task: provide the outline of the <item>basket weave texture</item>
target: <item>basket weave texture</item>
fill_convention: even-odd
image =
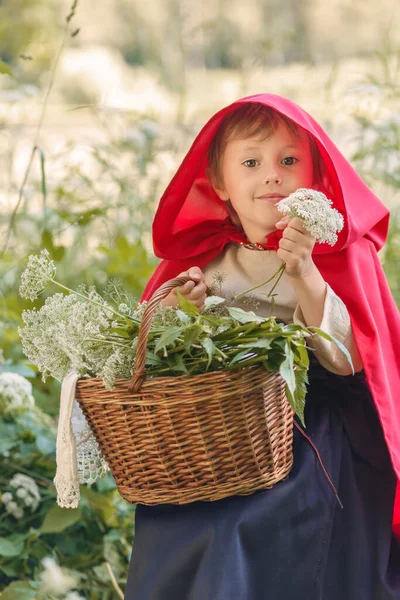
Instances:
[[[293,461],[293,411],[285,396],[285,383],[279,373],[269,373],[262,367],[250,367],[227,371],[215,371],[192,376],[158,377],[146,380],[144,366],[147,341],[153,313],[160,301],[176,286],[182,285],[189,279],[181,277],[169,281],[159,288],[147,305],[140,328],[136,359],[136,368],[132,380],[118,379],[113,390],[106,390],[100,378],[84,378],[77,381],[76,397],[115,479],[120,495],[129,502],[152,505],[165,503],[182,504],[200,500],[211,501],[234,495],[246,495],[260,489],[271,487],[289,474]]]

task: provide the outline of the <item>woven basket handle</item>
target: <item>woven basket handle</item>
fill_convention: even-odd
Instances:
[[[141,324],[139,329],[136,353],[136,360],[135,371],[133,372],[131,381],[128,388],[130,393],[138,393],[141,387],[146,375],[145,365],[146,359],[147,343],[153,315],[160,302],[175,288],[183,285],[189,281],[192,281],[192,278],[188,276],[181,276],[172,279],[166,282],[158,288],[149,301],[144,311]]]

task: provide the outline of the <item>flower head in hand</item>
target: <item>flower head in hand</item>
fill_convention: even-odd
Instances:
[[[276,205],[279,211],[285,215],[291,217],[297,217],[302,220],[304,228],[320,243],[327,243],[333,247],[337,241],[337,233],[343,229],[344,223],[343,216],[336,209],[332,208],[332,201],[327,198],[323,193],[312,189],[300,188],[282,200]]]

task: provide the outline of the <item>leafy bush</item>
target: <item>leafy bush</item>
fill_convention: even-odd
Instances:
[[[112,478],[108,476],[91,487],[83,487],[80,509],[63,509],[57,506],[55,490],[52,480],[55,473],[55,454],[56,422],[34,404],[30,383],[19,375],[2,373],[0,377],[0,407],[2,415],[0,426],[1,487],[0,504],[0,582],[4,599],[23,600],[30,598],[46,599],[65,597],[72,588],[79,589],[80,598],[110,600],[116,597],[116,588],[111,579],[110,571],[120,586],[124,586],[133,537],[133,508],[122,499],[117,492]],[[47,585],[52,564],[49,559],[63,567],[68,570],[58,576],[58,588],[49,590]],[[71,580],[71,587],[63,594],[63,577]]]

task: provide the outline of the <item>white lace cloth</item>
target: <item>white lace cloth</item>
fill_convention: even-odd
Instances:
[[[57,492],[57,502],[59,506],[66,508],[77,508],[79,503],[81,483],[92,484],[106,474],[109,468],[101,453],[97,443],[75,398],[76,383],[79,377],[76,372],[71,372],[64,379],[61,386],[60,409],[56,449],[56,473],[54,481]]]

